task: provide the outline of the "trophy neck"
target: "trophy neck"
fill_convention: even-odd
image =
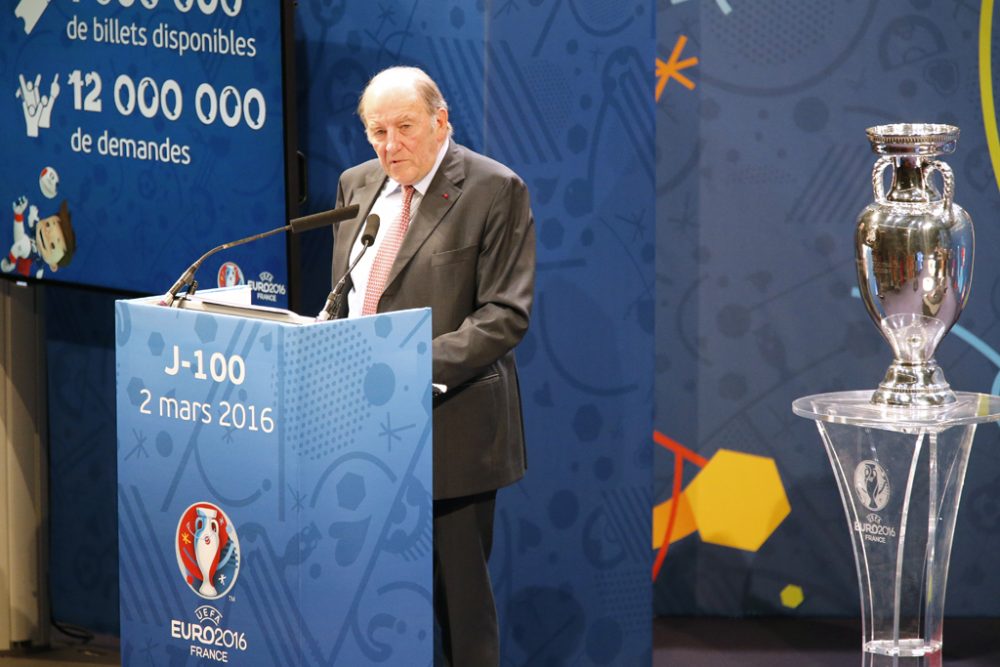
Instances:
[[[940,199],[941,195],[931,179],[925,177],[924,166],[933,156],[909,155],[892,156],[894,165],[890,190],[886,195],[887,200],[897,202],[907,202],[928,203],[933,200]]]

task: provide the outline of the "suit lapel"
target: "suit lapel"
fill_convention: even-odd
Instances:
[[[345,205],[358,204],[360,213],[358,217],[352,220],[342,223],[342,233],[344,238],[348,239],[347,243],[339,244],[335,249],[336,258],[334,264],[335,268],[334,275],[340,277],[347,269],[353,247],[387,177],[379,166],[374,171],[367,176],[364,186],[358,189]]]
[[[411,221],[386,283],[386,288],[394,282],[437,226],[441,223],[444,216],[462,194],[461,184],[465,177],[465,166],[458,144],[451,140],[449,148],[438,170],[421,201],[417,213]]]

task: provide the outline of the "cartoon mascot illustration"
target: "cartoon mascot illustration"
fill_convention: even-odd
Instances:
[[[70,263],[76,249],[76,240],[67,203],[63,200],[56,214],[40,219],[37,207],[33,205],[28,208],[28,197],[22,196],[13,202],[13,242],[6,258],[0,259],[0,270],[6,273],[17,273],[25,277],[42,278],[45,266],[54,272]],[[27,221],[24,217],[27,209]]]

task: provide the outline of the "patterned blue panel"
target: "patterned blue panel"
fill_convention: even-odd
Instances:
[[[500,614],[503,664],[607,665],[648,663],[651,641],[649,528],[653,381],[654,144],[652,111],[654,8],[648,0],[608,3],[604,0],[436,1],[393,0],[365,5],[308,0],[298,5],[300,124],[310,165],[311,208],[317,211],[333,203],[340,171],[372,156],[353,108],[367,79],[382,68],[399,63],[421,65],[439,83],[449,103],[456,140],[504,162],[524,178],[531,193],[538,234],[538,273],[531,329],[517,350],[526,423],[529,471],[524,481],[499,495],[492,569]],[[329,288],[329,246],[304,259],[303,275],[314,284],[316,308]]]
[[[119,522],[122,654],[124,665],[201,658],[254,665],[431,664],[433,645],[431,587],[430,312],[414,311],[326,325],[296,327],[120,302],[116,306],[118,328]]]
[[[485,150],[513,167],[529,184],[538,232],[538,276],[531,331],[518,351],[523,377],[529,468],[525,482],[502,496],[498,516],[504,525],[494,569],[505,623],[502,627],[508,664],[607,665],[648,664],[651,643],[649,521],[650,510],[654,216],[654,172],[651,68],[653,57],[651,2],[562,1],[542,3],[492,3],[487,34],[485,80]]]
[[[666,614],[857,614],[856,580],[848,535],[832,474],[813,425],[791,415],[791,399],[808,393],[875,387],[892,357],[856,295],[853,238],[856,216],[872,197],[870,176],[873,159],[864,128],[886,122],[948,122],[963,129],[956,154],[946,158],[956,173],[956,200],[970,212],[976,224],[978,258],[970,304],[937,356],[952,386],[963,390],[998,391],[997,289],[1000,273],[990,256],[1000,233],[990,219],[1000,201],[986,143],[979,82],[979,2],[874,2],[673,0],[659,4],[656,55],[665,62],[685,37],[681,58],[698,57],[698,63],[681,71],[697,86],[691,91],[674,78],[667,82],[657,105],[657,286],[657,428],[708,459],[721,447],[767,456],[776,460],[793,512],[755,555],[702,543],[696,534],[671,546],[656,587],[656,610]],[[983,586],[984,554],[1000,551],[1000,522],[995,521],[995,485],[1000,473],[993,451],[996,429],[979,430],[955,538],[947,613],[994,615],[1000,612],[995,587]],[[674,472],[671,455],[657,459],[656,502],[669,499]],[[789,583],[803,588],[805,602],[793,609],[783,605],[779,594]],[[696,471],[687,466],[685,484]]]

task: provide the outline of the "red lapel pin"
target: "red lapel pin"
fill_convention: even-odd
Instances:
[[[449,198],[449,194],[447,193],[443,193],[442,195],[444,199],[448,199]]]

